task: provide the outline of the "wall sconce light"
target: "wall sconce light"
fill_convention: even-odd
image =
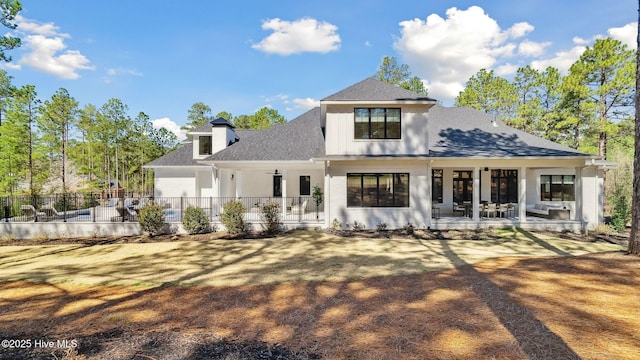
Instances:
[[[234,178],[234,174],[231,174],[231,179],[233,182]]]
[[[487,167],[485,167],[484,170],[486,172],[490,169]]]
[[[279,174],[277,169],[275,169],[275,175],[278,175]]]

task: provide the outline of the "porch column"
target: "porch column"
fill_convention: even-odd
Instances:
[[[527,167],[521,167],[519,172],[520,176],[519,196],[518,209],[518,216],[520,222],[526,222],[526,207],[527,199],[526,201],[527,179]]]
[[[427,217],[426,224],[427,228],[431,228],[432,216],[432,203],[433,205],[432,192],[433,181],[432,172],[432,166],[433,160],[428,162],[427,169],[427,174],[426,191],[427,193],[425,197],[423,197],[427,199],[426,209]]]
[[[480,217],[479,205],[480,203],[480,168],[475,166],[473,176],[473,192],[472,190],[473,197],[472,201],[473,219],[475,221],[479,221]]]
[[[287,214],[287,171],[283,169],[282,174],[282,182],[281,184],[282,188],[282,219],[285,219]]]
[[[330,204],[330,193],[331,189],[330,176],[330,162],[325,160],[324,173],[324,197],[323,201],[324,209],[324,214],[325,228],[329,229],[331,227]]]
[[[584,217],[583,210],[584,205],[583,196],[583,188],[582,167],[575,167],[575,188],[574,192],[575,196],[575,210],[574,219],[576,220],[583,221]]]

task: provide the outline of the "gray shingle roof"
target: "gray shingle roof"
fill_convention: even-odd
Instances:
[[[323,99],[320,101],[395,101],[400,100],[423,101],[431,101],[435,102],[435,100],[397,86],[380,81],[373,78],[368,78],[347,88]]]
[[[145,166],[149,167],[166,166],[200,166],[197,161],[193,159],[193,152],[192,150],[193,144],[190,140],[189,142],[183,143],[179,148],[160,157],[156,159],[145,165]]]
[[[210,161],[271,161],[308,160],[315,156],[323,156],[325,151],[324,139],[320,123],[321,117],[320,108],[316,107],[285,124],[276,124],[264,130],[254,130],[250,138],[240,137],[240,141],[217,153],[212,155]]]
[[[474,109],[462,107],[458,108],[448,108],[440,106],[434,106],[429,111],[428,122],[430,157],[517,157],[538,156],[543,157],[566,156],[590,156],[576,150],[544,139],[507,126],[492,116]]]

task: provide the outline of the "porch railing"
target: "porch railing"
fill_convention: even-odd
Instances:
[[[277,204],[282,222],[311,222],[324,220],[324,207],[322,203],[316,204],[313,198],[308,196],[276,198],[272,197],[145,197],[100,198],[100,194],[90,194],[70,193],[65,195],[25,196],[18,195],[12,196],[0,197],[0,222],[23,222],[27,221],[42,222],[58,221],[63,222],[114,222],[137,221],[138,212],[145,202],[145,198],[153,198],[155,203],[161,205],[167,222],[182,222],[184,211],[191,206],[203,209],[212,223],[220,220],[220,215],[228,202],[236,200],[241,202],[245,209],[245,221],[250,222],[261,222],[262,206],[271,203]]]

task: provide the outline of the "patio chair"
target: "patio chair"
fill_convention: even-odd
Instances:
[[[62,219],[66,217],[70,217],[63,212],[59,212],[51,205],[45,205],[41,207],[42,212],[44,212],[49,219]]]
[[[46,213],[42,212],[38,212],[33,205],[21,205],[21,209],[23,216],[27,219],[25,220],[43,221],[47,221],[48,219]]]
[[[124,220],[129,221],[138,221],[138,217],[137,213],[132,209],[127,207],[117,206],[116,209],[119,215],[116,217],[114,217],[110,220],[115,221],[119,221],[124,218]]]
[[[466,209],[464,206],[460,206],[457,202],[453,202],[453,212],[454,216],[459,212],[463,217],[466,213]]]
[[[308,200],[305,199],[301,205],[295,205],[291,206],[291,214],[297,215],[301,215],[305,214],[307,204]]]
[[[497,208],[497,216],[502,217],[508,217],[508,205],[506,204],[500,204]]]
[[[484,212],[487,218],[491,217],[492,215],[495,219],[496,215],[497,207],[497,204],[494,203],[491,203],[487,204],[484,210]]]

